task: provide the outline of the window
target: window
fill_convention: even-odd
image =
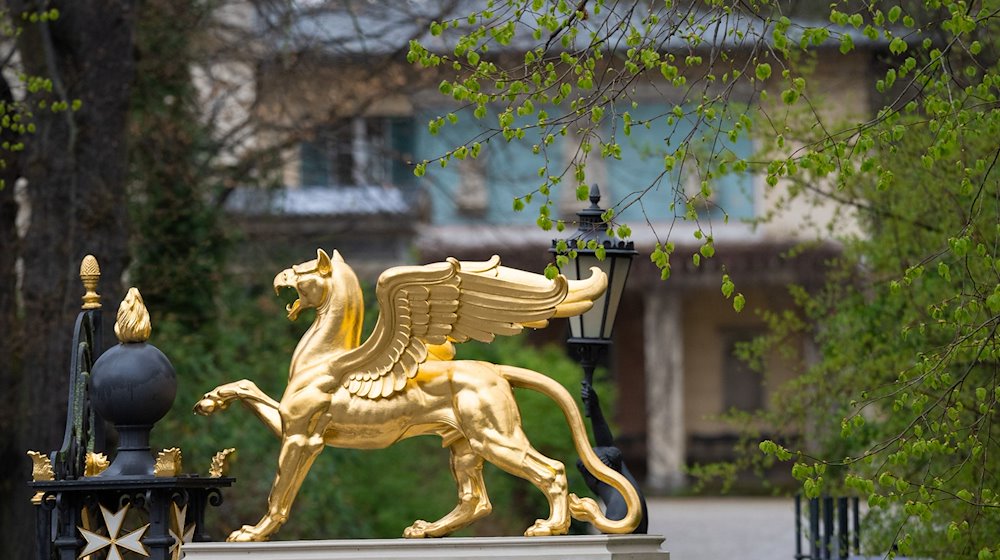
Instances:
[[[400,186],[407,183],[412,175],[406,163],[412,159],[413,124],[411,118],[385,117],[358,117],[336,124],[317,133],[313,140],[302,143],[300,147],[300,185],[305,187],[314,186]]]
[[[750,341],[761,333],[756,329],[734,329],[723,332],[721,336],[723,355],[722,359],[723,369],[723,410],[728,411],[734,409],[742,411],[754,411],[764,408],[764,391],[762,375],[753,369],[736,355],[737,345]]]
[[[709,183],[711,193],[707,201],[700,196],[702,175],[709,169],[716,170],[720,162],[750,156],[753,152],[752,142],[744,134],[734,143],[723,133],[729,125],[718,122],[707,124],[690,119],[674,119],[671,115],[672,105],[650,101],[628,111],[635,123],[628,136],[618,131],[615,139],[622,147],[621,158],[605,158],[607,180],[600,185],[608,203],[625,201],[627,206],[619,209],[617,219],[634,224],[649,220],[655,222],[670,222],[686,213],[685,201],[696,194],[695,210],[701,218],[721,219],[724,212],[733,222],[754,217],[753,177],[747,172],[716,173]],[[674,161],[672,171],[666,174],[664,156],[670,154],[676,157],[676,150],[687,141],[686,159]],[[603,131],[605,141],[610,138],[611,130]]]

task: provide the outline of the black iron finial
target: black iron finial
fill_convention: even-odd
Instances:
[[[592,204],[591,208],[599,208],[599,203],[601,199],[601,194],[598,186],[595,182],[591,187],[589,193],[589,199]]]

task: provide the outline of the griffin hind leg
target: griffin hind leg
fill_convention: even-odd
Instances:
[[[563,464],[544,456],[528,445],[525,449],[518,446],[504,446],[499,442],[487,444],[492,449],[484,454],[489,461],[507,472],[531,482],[545,494],[550,506],[550,516],[546,519],[539,519],[525,531],[525,536],[539,536],[562,535],[568,531],[570,524],[568,501],[567,479]]]
[[[525,531],[525,536],[540,536],[561,535],[568,532],[570,524],[568,493],[568,483],[564,465],[560,462],[546,457],[530,446],[524,455],[521,464],[528,476],[520,475],[533,483],[545,494],[550,506],[550,516],[546,519],[539,519]]]
[[[409,538],[431,537],[444,536],[469,524],[489,514],[493,509],[487,494],[482,472],[484,459],[473,451],[468,441],[462,438],[450,446],[451,456],[450,461],[451,471],[456,482],[459,501],[453,510],[442,518],[432,523],[422,520],[417,520],[403,532],[403,536]]]
[[[498,377],[490,384],[481,384],[475,389],[464,389],[456,395],[457,410],[473,451],[503,470],[531,482],[545,494],[550,506],[550,516],[545,520],[540,519],[525,531],[526,536],[564,535],[569,529],[568,485],[564,464],[544,456],[532,447],[521,426],[520,414],[509,385]]]

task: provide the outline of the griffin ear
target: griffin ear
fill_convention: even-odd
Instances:
[[[330,257],[322,248],[317,249],[317,270],[324,276],[330,275],[332,269],[332,265]]]

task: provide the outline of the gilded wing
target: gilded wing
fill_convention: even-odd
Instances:
[[[570,282],[560,275],[551,281],[540,275],[501,266],[499,258],[495,256],[490,261],[470,263],[449,259],[445,262],[421,266],[405,266],[389,269],[380,276],[375,290],[381,314],[372,334],[364,344],[339,358],[334,366],[335,370],[346,373],[342,381],[350,393],[372,399],[389,396],[405,387],[408,380],[416,375],[418,366],[427,360],[427,344],[443,344],[447,341],[463,342],[472,339],[490,343],[496,335],[516,335],[526,326],[534,328],[544,327],[549,318],[570,316],[585,312],[606,289],[606,276],[596,267],[588,280]]]

